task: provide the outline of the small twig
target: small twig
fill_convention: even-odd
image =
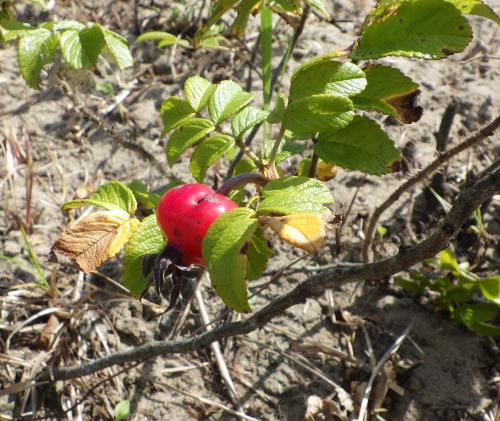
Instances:
[[[237,410],[237,414],[243,418],[245,414],[237,397],[235,388],[221,350],[219,342],[212,342],[210,347],[215,357],[218,368],[224,382],[227,388],[229,396],[232,402]],[[207,326],[204,330],[209,331],[210,318],[209,318],[202,294],[197,285],[193,283],[195,299],[198,306],[203,324]],[[205,277],[209,276],[205,273]]]
[[[445,153],[436,158],[433,162],[409,179],[398,188],[375,210],[370,218],[365,231],[365,240],[363,246],[363,261],[366,263],[371,260],[370,250],[373,240],[373,236],[377,222],[384,211],[385,211],[394,203],[408,190],[415,185],[422,181],[440,167],[444,163],[448,161],[459,153],[493,135],[500,125],[500,116],[497,116],[492,122],[458,145],[450,149]]]
[[[231,191],[243,185],[250,184],[254,184],[263,187],[270,181],[260,173],[243,173],[231,178],[227,181],[218,189],[216,193],[227,196]]]
[[[365,388],[364,394],[361,403],[360,407],[359,414],[357,421],[364,421],[368,407],[368,402],[373,384],[378,374],[386,362],[399,348],[402,344],[405,339],[408,335],[414,323],[414,318],[405,330],[402,335],[398,337],[392,346],[387,350],[374,368],[369,380]]]
[[[311,158],[310,166],[308,174],[309,177],[312,178],[316,176],[317,169],[319,160],[319,158],[315,150]]]

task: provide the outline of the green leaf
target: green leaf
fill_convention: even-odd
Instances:
[[[26,35],[30,32],[37,29],[26,23],[20,22],[13,19],[9,19],[5,13],[0,12],[0,40],[7,42],[18,38],[19,37]]]
[[[255,162],[251,160],[247,159],[241,159],[236,165],[233,172],[233,175],[236,175],[247,172],[255,172],[258,168]]]
[[[142,260],[145,255],[152,254],[156,254],[161,252],[165,246],[165,239],[156,221],[156,215],[150,215],[142,220],[132,235],[125,249],[123,264],[123,277],[122,282],[129,290],[134,297],[139,297],[147,286],[148,280],[143,276],[142,265]]]
[[[67,30],[62,33],[61,38],[61,49],[64,60],[74,69],[91,68],[96,65],[98,57],[105,45],[105,40],[102,31],[98,25],[93,25],[80,30]]]
[[[123,400],[119,402],[118,402],[114,409],[114,417],[115,421],[122,421],[127,420],[130,416],[131,415],[130,408],[130,404],[129,400]]]
[[[455,272],[457,273],[461,271],[457,260],[453,252],[450,248],[447,248],[439,253],[438,257],[439,259],[439,263],[440,267],[444,270]]]
[[[238,2],[238,0],[219,0],[212,3],[212,5],[209,18],[206,24],[201,27],[195,35],[194,40],[194,44],[198,45],[202,39],[214,24],[218,21],[221,16]]]
[[[246,132],[250,129],[260,124],[268,118],[269,112],[250,106],[244,108],[232,119],[231,126],[232,132],[236,139],[243,137]]]
[[[472,39],[472,31],[466,20],[452,4],[444,0],[399,0],[381,2],[367,19],[367,23],[363,29],[361,38],[351,54],[352,58],[358,60],[374,59],[387,56],[400,56],[427,59],[441,59],[457,52],[462,52]]]
[[[447,0],[455,6],[462,14],[479,16],[487,18],[492,20],[498,24],[500,24],[500,17],[495,13],[493,9],[482,1],[478,0]]]
[[[470,327],[472,330],[480,335],[487,336],[496,337],[500,336],[500,326],[497,326],[490,323],[484,322],[476,322],[478,323],[473,323]]]
[[[176,128],[181,125],[194,116],[195,111],[188,102],[178,97],[174,96],[164,101],[161,106],[160,113],[164,127],[161,136],[163,136],[171,130]]]
[[[262,0],[242,0],[235,8],[236,13],[237,11],[237,16],[233,23],[231,27],[231,34],[236,37],[241,38],[245,34],[245,30],[250,16],[253,8]]]
[[[275,160],[277,164],[294,155],[301,154],[305,149],[305,145],[291,142],[285,142],[281,148],[277,152]]]
[[[126,185],[133,193],[136,199],[141,203],[144,208],[149,210],[154,209],[157,205],[160,199],[160,195],[155,193],[149,192],[146,186],[142,181],[138,180],[133,180]]]
[[[161,31],[150,31],[144,33],[137,37],[136,42],[144,42],[153,40],[157,40],[161,41],[157,45],[158,49],[166,46],[178,44],[184,46],[189,46],[189,41],[182,39],[177,36],[167,32]]]
[[[295,132],[313,134],[322,131],[338,130],[348,125],[354,117],[353,106],[352,102],[348,97],[334,96],[322,94],[320,95],[314,95],[290,102],[286,110],[283,121],[285,128]]]
[[[251,312],[248,302],[245,280],[247,272],[247,256],[242,253],[242,249],[247,241],[251,239],[258,225],[254,210],[247,208],[236,208],[216,219],[210,227],[203,241],[203,255],[208,264],[208,269],[213,287],[226,305],[239,312]]]
[[[250,280],[254,280],[260,278],[267,264],[268,259],[272,254],[272,250],[268,246],[263,230],[258,227],[251,239],[246,253],[248,258],[247,277]]]
[[[236,83],[226,79],[218,84],[213,95],[209,98],[208,105],[208,110],[210,117],[215,124],[218,125],[227,119],[234,113],[238,111],[252,100],[252,95],[244,90]]]
[[[137,203],[133,193],[127,186],[118,181],[112,181],[104,184],[87,199],[79,199],[71,201],[63,205],[61,209],[66,210],[73,209],[92,205],[104,208],[108,210],[122,210],[126,212],[130,215],[134,215],[137,208]]]
[[[190,159],[190,172],[197,181],[202,182],[205,176],[207,170],[211,165],[228,151],[235,144],[235,140],[230,136],[222,134],[217,134],[206,139],[197,146]]]
[[[272,24],[272,11],[264,0],[261,5],[260,12],[260,48],[261,62],[263,85],[262,89],[263,97],[263,109],[268,110],[271,96],[272,72],[272,33],[273,29]]]
[[[44,10],[47,10],[47,6],[45,1],[43,0],[29,0],[29,2],[36,5],[40,7]]]
[[[181,154],[192,145],[214,130],[214,126],[212,122],[206,119],[200,118],[192,118],[174,131],[167,142],[166,149],[166,154],[168,163],[171,167],[177,162]]]
[[[395,283],[404,289],[408,290],[413,297],[417,296],[423,293],[423,288],[418,284],[412,281],[406,279],[402,277],[395,277],[394,279]]]
[[[374,110],[384,114],[392,116],[405,123],[410,123],[418,121],[422,114],[422,108],[414,104],[416,98],[420,92],[418,89],[419,85],[406,76],[396,68],[375,64],[363,69],[368,82],[366,88],[359,94],[352,98],[355,107],[360,109],[369,110]]]
[[[127,40],[121,36],[105,28],[101,27],[101,30],[104,38],[106,50],[108,51],[115,62],[120,69],[124,69],[133,65],[133,59],[130,52]]]
[[[69,20],[63,20],[65,21],[55,22],[54,25],[54,30],[62,32],[63,31],[70,29],[79,31],[80,30],[85,28],[85,25],[77,21]]]
[[[352,63],[345,63],[329,60],[325,61],[319,60],[306,63],[297,69],[292,76],[289,96],[291,101],[295,101],[313,95],[322,94],[336,96],[351,96],[360,93],[365,87],[367,83],[364,72],[359,67]]]
[[[499,308],[497,305],[488,303],[483,303],[479,304],[464,305],[459,307],[454,311],[453,316],[454,319],[461,322],[465,325],[473,330],[475,325],[479,323],[484,323],[493,320],[496,316],[498,314]]]
[[[20,40],[18,44],[18,61],[20,72],[30,87],[38,89],[40,82],[40,72],[43,66],[53,61],[58,41],[58,35],[46,29],[40,28],[26,33]]]
[[[303,212],[310,212],[324,214],[330,212],[324,205],[333,203],[333,198],[328,188],[319,180],[298,176],[288,176],[269,182],[262,191],[262,196],[263,200],[260,204],[257,210],[260,213],[267,213],[285,215]]]
[[[199,76],[194,76],[187,79],[184,86],[184,91],[186,99],[194,110],[197,112],[201,111],[206,105],[210,96],[214,93],[216,86],[207,80]]]
[[[400,153],[392,141],[376,122],[366,117],[356,116],[348,126],[335,132],[321,133],[315,146],[315,150],[319,157],[328,163],[332,163],[344,168],[362,171],[369,174],[377,175],[381,175],[389,172],[392,165],[401,159]]]
[[[279,123],[283,120],[286,108],[286,102],[284,94],[279,94],[276,100],[274,109],[272,110],[267,119],[268,123],[273,124]]]
[[[500,305],[500,275],[495,275],[497,276],[493,276],[481,279],[479,282],[479,286],[484,297],[489,300],[499,305]]]

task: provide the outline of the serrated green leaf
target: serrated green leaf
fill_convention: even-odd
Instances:
[[[167,142],[166,147],[166,151],[167,161],[170,166],[173,166],[178,160],[181,154],[192,145],[214,130],[214,126],[212,122],[206,119],[200,118],[192,118],[174,131]]]
[[[257,228],[249,243],[247,251],[248,262],[247,269],[247,279],[252,280],[259,279],[261,276],[267,264],[268,259],[272,254],[272,250],[268,246],[263,230],[261,228]]]
[[[98,58],[105,45],[105,40],[102,32],[99,26],[93,25],[80,30],[67,30],[62,33],[61,38],[61,51],[64,59],[73,69],[91,68],[95,66]]]
[[[285,142],[278,152],[277,152],[275,160],[277,164],[294,155],[301,154],[305,149],[305,145],[291,142]]]
[[[115,421],[122,421],[127,420],[130,416],[131,415],[130,408],[130,401],[128,400],[123,400],[119,402],[118,402],[114,409],[114,417]]]
[[[216,86],[207,80],[199,76],[194,76],[187,79],[184,86],[184,92],[186,99],[194,110],[197,112],[201,111],[206,105],[210,96],[214,93]]]
[[[322,94],[323,95],[314,95],[290,102],[287,108],[284,116],[283,123],[287,129],[295,132],[306,133],[311,135],[318,132],[323,131],[338,130],[348,125],[354,117],[353,104],[349,98]]]
[[[85,28],[85,25],[77,21],[69,20],[63,20],[65,21],[55,22],[54,25],[54,30],[60,31],[60,32],[71,29],[73,30],[77,30],[78,31]]]
[[[146,209],[154,209],[157,205],[160,199],[160,195],[155,193],[149,192],[146,186],[142,181],[138,180],[133,180],[126,185],[133,193],[135,197],[142,205]]]
[[[206,262],[207,262],[213,288],[226,305],[239,312],[251,312],[248,302],[245,279],[247,272],[247,256],[241,252],[246,242],[250,240],[258,226],[258,222],[252,209],[246,208],[236,208],[230,212],[222,215],[214,221],[208,230],[203,242],[203,255]]]
[[[215,124],[218,125],[249,103],[253,98],[251,94],[245,91],[236,83],[226,79],[218,84],[213,95],[209,98],[208,105],[208,110],[210,117]]]
[[[234,136],[238,139],[244,136],[245,133],[250,129],[265,121],[269,114],[269,112],[250,106],[244,108],[232,119],[231,126],[232,132]]]
[[[156,221],[156,215],[151,215],[143,219],[132,235],[125,249],[123,264],[123,277],[122,282],[129,290],[134,297],[139,297],[147,286],[148,280],[143,276],[142,265],[142,260],[145,255],[152,254],[156,254],[161,252],[165,246],[165,239]]]
[[[174,96],[164,101],[161,106],[160,113],[164,127],[161,136],[163,136],[171,130],[176,128],[181,125],[194,116],[195,111],[191,105],[186,101],[178,97]]]
[[[0,40],[7,42],[11,41],[25,35],[34,30],[36,30],[36,28],[26,23],[17,21],[13,19],[9,19],[6,14],[0,11]]]
[[[190,159],[190,172],[197,181],[202,182],[209,167],[229,150],[235,144],[235,140],[230,136],[221,134],[217,134],[206,139],[197,146]]]
[[[416,97],[420,91],[418,89],[419,85],[406,76],[399,70],[395,68],[387,66],[374,64],[364,69],[368,84],[362,92],[352,98],[355,107],[360,109],[369,110],[374,110],[384,114],[392,116],[405,123],[410,123],[418,121],[422,114],[422,108],[414,104]]]
[[[466,20],[452,4],[444,0],[399,0],[394,2],[382,2],[367,19],[368,24],[364,28],[360,39],[350,56],[354,59],[359,60],[374,59],[387,56],[401,56],[428,59],[441,59],[457,52],[463,51],[472,39],[472,31]]]
[[[101,27],[101,30],[104,38],[106,51],[108,51],[115,62],[119,68],[119,69],[123,69],[132,66],[134,62],[131,54],[129,48],[127,40],[118,34],[105,28]]]
[[[40,81],[40,72],[43,66],[50,63],[54,60],[55,53],[58,42],[58,38],[57,34],[45,29],[40,28],[29,32],[22,36],[18,44],[18,63],[21,74],[31,88],[38,89]]]
[[[130,215],[134,215],[137,209],[137,203],[133,193],[127,186],[118,181],[112,181],[104,184],[87,199],[79,199],[71,201],[63,205],[61,209],[66,210],[78,208],[84,206],[92,205],[104,208],[108,210],[122,210],[126,212]]]
[[[499,305],[500,305],[500,275],[495,275],[497,276],[493,276],[481,279],[479,282],[479,286],[482,293],[485,298]]]
[[[303,212],[310,212],[324,214],[330,212],[324,205],[333,203],[333,199],[329,190],[323,183],[318,180],[299,176],[288,176],[269,182],[263,190],[262,195],[263,200],[260,204],[257,210],[260,213],[264,213],[285,215]]]
[[[447,0],[455,6],[462,14],[479,16],[487,18],[492,20],[498,24],[500,24],[500,17],[495,13],[493,9],[482,1],[478,0]]]
[[[401,159],[399,150],[395,147],[394,143],[376,122],[366,117],[356,116],[349,125],[344,128],[334,132],[320,133],[318,140],[315,146],[315,150],[319,157],[328,163],[335,164],[343,168],[362,171],[369,174],[377,175],[381,175],[390,171],[392,165],[396,162]]]
[[[297,69],[294,73],[292,77],[289,96],[290,102],[314,95],[322,94],[336,96],[352,96],[361,92],[367,84],[364,72],[359,67],[352,63],[345,63],[329,60],[317,60],[310,63],[306,63]]]

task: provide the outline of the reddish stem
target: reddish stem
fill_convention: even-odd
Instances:
[[[223,184],[216,192],[225,196],[226,196],[233,190],[243,185],[250,184],[255,184],[263,187],[270,181],[260,173],[242,173],[230,179]]]

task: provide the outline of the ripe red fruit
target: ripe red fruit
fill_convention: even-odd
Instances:
[[[224,196],[216,193],[209,187],[203,184],[193,183],[187,183],[176,187],[168,191],[161,197],[156,210],[157,222],[168,241],[168,245],[176,248],[182,255],[180,264],[187,266],[194,264],[206,267],[202,254],[202,242],[210,225],[221,215],[239,206],[236,203]]]

